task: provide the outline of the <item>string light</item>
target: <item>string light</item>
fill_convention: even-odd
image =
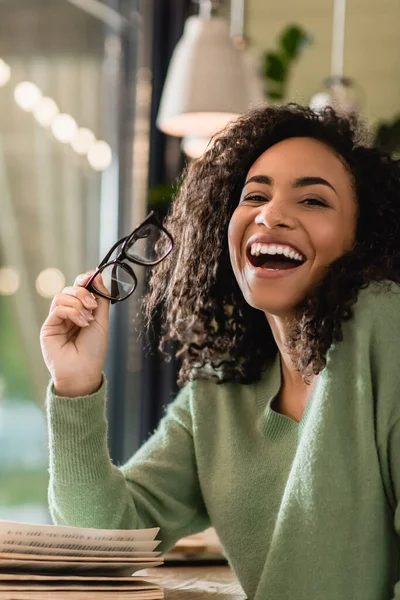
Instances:
[[[112,151],[108,143],[104,141],[97,141],[90,150],[88,154],[88,159],[89,163],[93,169],[99,171],[103,171],[111,165],[112,161]]]
[[[92,147],[96,143],[96,139],[94,133],[90,129],[86,128],[79,128],[71,141],[71,145],[74,151],[80,155],[84,155],[88,153]]]
[[[11,69],[9,65],[2,59],[0,59],[0,87],[2,87],[6,85],[9,81],[11,76]]]
[[[78,128],[76,122],[73,117],[67,114],[64,113],[56,115],[51,125],[52,132],[56,139],[62,143],[69,143],[73,139],[76,134]]]
[[[42,96],[40,89],[33,83],[28,81],[26,81],[18,84],[15,88],[14,93],[14,97],[19,107],[23,110],[27,112],[32,112]]]
[[[52,98],[48,97],[43,97],[39,99],[39,100],[33,111],[34,116],[38,123],[45,127],[50,126],[59,112],[58,106]]]
[[[113,157],[111,148],[107,142],[96,140],[95,134],[89,129],[84,127],[79,127],[75,120],[70,114],[60,113],[56,103],[51,97],[43,96],[40,89],[33,82],[25,81],[20,83],[15,87],[14,94],[15,100],[20,108],[28,112],[32,112],[37,122],[44,127],[50,127],[55,138],[60,142],[65,144],[70,143],[72,148],[77,154],[86,155],[92,168],[97,171],[103,171],[111,165]],[[4,61],[0,58],[0,87],[2,83],[2,72],[5,79],[4,73],[10,70]]]

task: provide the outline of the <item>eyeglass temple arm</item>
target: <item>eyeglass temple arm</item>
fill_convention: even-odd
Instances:
[[[130,236],[126,236],[115,243],[114,245],[103,259],[99,265],[98,268],[100,268],[106,264],[109,260],[116,248],[124,242]]]

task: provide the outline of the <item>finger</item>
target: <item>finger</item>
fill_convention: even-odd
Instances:
[[[104,284],[103,279],[101,274],[99,273],[94,279],[91,283],[96,289],[105,294],[109,296],[109,292]],[[78,276],[75,281],[74,287],[85,287],[90,279],[94,273],[94,271],[92,271]]]
[[[107,299],[97,295],[94,295],[99,305],[98,309],[96,311],[96,316],[98,315],[99,319],[104,319],[104,321],[108,321],[109,317],[110,307],[110,301]],[[95,278],[92,283],[95,287],[97,289],[103,293],[109,296],[109,292],[104,284],[101,274],[98,274]]]
[[[46,326],[50,327],[54,326],[58,326],[68,319],[74,323],[79,327],[85,327],[89,326],[88,320],[84,317],[80,311],[75,308],[66,306],[57,306],[49,315],[48,319],[46,321]]]
[[[84,287],[87,283],[90,278],[94,273],[96,271],[92,270],[84,273],[77,276],[74,283],[74,286],[79,286]]]
[[[96,299],[98,307],[95,311],[95,315],[104,322],[108,321],[109,316],[110,304],[109,300],[98,295],[95,296],[87,291],[83,286],[85,286],[95,271],[92,271],[78,276],[75,281],[74,289],[79,290],[79,289],[84,290],[85,295],[89,293],[91,297]],[[110,294],[109,293],[103,282],[102,274],[98,274],[95,278],[92,283],[97,289],[107,295]]]
[[[109,295],[109,291],[104,284],[104,282],[101,274],[99,272],[91,283],[94,287],[101,292],[107,295]]]
[[[73,295],[66,292],[67,293],[61,293],[56,295],[53,300],[50,309],[50,313],[54,311],[57,306],[67,306],[75,309],[79,311],[86,320],[91,321],[95,318],[89,310],[87,310],[81,300]]]
[[[84,306],[84,307],[90,310],[94,310],[98,307],[98,303],[91,293],[83,287],[77,286],[68,286],[60,292],[64,295],[68,295],[77,298]]]

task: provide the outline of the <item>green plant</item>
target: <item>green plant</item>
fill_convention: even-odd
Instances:
[[[268,99],[276,101],[284,99],[286,92],[287,84],[293,63],[298,59],[305,47],[312,43],[312,37],[304,29],[297,25],[290,25],[284,29],[279,38],[278,43],[278,49],[274,51],[267,51],[263,56],[263,75],[266,80],[266,94]]]
[[[176,192],[176,182],[172,182],[151,187],[148,191],[148,202],[149,206],[157,208],[158,207],[162,207],[169,206],[173,197]]]
[[[177,191],[179,185],[178,181],[174,181],[174,182],[156,185],[149,188],[148,193],[148,205],[149,209],[154,210],[160,219],[165,218],[171,205],[173,199]]]

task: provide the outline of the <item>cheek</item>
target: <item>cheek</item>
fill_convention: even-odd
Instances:
[[[228,246],[231,265],[236,278],[239,283],[241,268],[241,248],[246,227],[246,224],[240,209],[236,209],[231,218],[228,228]]]
[[[241,221],[238,217],[237,211],[235,211],[232,216],[228,228],[228,240],[229,252],[232,259],[234,255],[237,256],[240,250],[240,244],[242,239],[243,233],[243,227],[241,227]]]
[[[355,238],[355,220],[353,215],[348,215],[346,219],[335,219],[331,221],[321,221],[313,230],[312,240],[316,254],[316,259],[322,262],[326,262],[334,260],[349,251],[353,246]]]

